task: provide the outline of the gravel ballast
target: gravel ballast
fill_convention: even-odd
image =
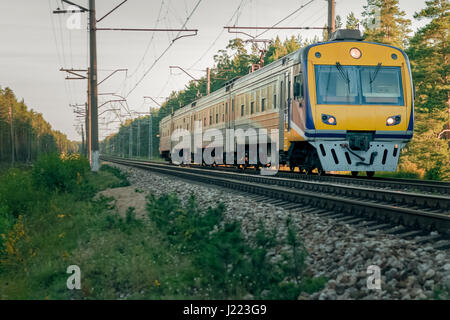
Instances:
[[[240,221],[245,238],[251,238],[261,219],[269,230],[276,228],[280,237],[286,234],[286,219],[290,216],[298,229],[308,253],[307,264],[314,276],[322,276],[329,279],[324,289],[311,295],[303,294],[298,299],[433,299],[442,288],[450,287],[450,251],[436,250],[429,244],[419,245],[412,241],[398,238],[379,231],[370,231],[350,225],[339,223],[334,220],[309,213],[304,213],[302,209],[288,210],[261,202],[254,201],[229,190],[190,182],[170,176],[162,175],[146,170],[113,164],[126,172],[132,186],[146,192],[150,192],[157,196],[167,193],[175,193],[183,203],[194,193],[199,207],[213,207],[222,201],[226,206],[225,219]],[[379,266],[381,273],[381,289],[368,289],[368,266]],[[281,251],[269,253],[275,260],[281,258]]]

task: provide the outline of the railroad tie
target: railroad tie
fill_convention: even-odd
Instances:
[[[410,230],[412,231],[408,231],[401,233],[397,234],[398,237],[405,239],[411,237],[413,237],[418,236],[423,234],[423,231],[417,230]]]
[[[394,234],[398,234],[403,232],[407,232],[408,230],[408,229],[402,226],[396,226],[394,227],[383,231],[386,233]]]
[[[300,204],[288,204],[290,205],[282,206],[285,210],[291,210],[299,208],[302,208],[302,205]]]
[[[434,235],[429,235],[417,238],[418,239],[414,239],[414,240],[417,244],[421,244],[427,242],[441,238],[441,235],[437,234],[432,234]]]
[[[341,221],[344,222],[346,224],[353,224],[365,221],[364,219],[360,218],[353,218],[352,216],[352,218],[348,220],[346,219],[345,221]]]
[[[450,240],[442,240],[433,244],[432,247],[435,249],[443,250],[444,249],[449,249],[450,247]]]
[[[380,229],[384,229],[389,227],[393,227],[392,226],[391,224],[375,224],[377,225],[370,226],[366,228],[368,232],[369,231],[372,231]]]

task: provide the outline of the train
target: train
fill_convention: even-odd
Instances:
[[[410,65],[407,55],[402,49],[384,44],[365,41],[359,30],[340,29],[335,31],[329,41],[308,45],[246,75],[228,82],[220,89],[177,110],[161,120],[159,127],[159,155],[169,161],[175,144],[171,137],[175,130],[182,129],[193,132],[195,120],[205,129],[216,129],[223,132],[228,129],[279,129],[278,142],[279,163],[293,171],[297,169],[302,173],[351,172],[354,176],[363,171],[371,178],[376,171],[396,171],[401,149],[412,139],[414,124],[414,92]]]

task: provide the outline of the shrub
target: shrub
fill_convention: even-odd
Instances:
[[[3,205],[10,214],[16,217],[20,214],[24,213],[32,207],[34,202],[38,199],[38,194],[33,188],[29,171],[27,171],[16,169],[9,169],[0,179],[0,207]]]
[[[130,182],[129,182],[127,177],[125,173],[124,173],[119,169],[118,168],[107,165],[102,165],[100,169],[100,171],[108,172],[112,174],[120,180],[120,182],[114,185],[110,186],[112,188],[119,187],[123,187],[130,186]]]
[[[244,239],[239,222],[228,222],[224,220],[225,205],[220,204],[215,208],[199,209],[193,196],[184,207],[175,195],[164,195],[157,199],[151,194],[147,207],[150,219],[155,223],[158,229],[164,233],[172,247],[176,249],[180,254],[188,254],[197,269],[195,276],[195,285],[205,289],[216,298],[242,298],[246,293],[250,293],[257,299],[296,299],[303,290],[320,290],[324,284],[322,279],[316,280],[305,275],[306,266],[305,262],[306,252],[290,219],[286,219],[288,234],[286,240],[277,240],[276,232],[268,232],[263,223],[259,222],[258,232],[248,242]],[[283,261],[273,262],[269,257],[268,252],[287,246],[291,249],[283,254]]]
[[[41,156],[34,165],[32,173],[33,182],[37,188],[45,188],[46,190],[53,191],[72,192],[76,190],[80,190],[80,186],[85,182],[85,176],[89,170],[89,163],[87,159],[79,155],[61,156],[55,153],[52,153]]]
[[[0,251],[1,253],[4,249],[4,244],[9,230],[13,227],[14,223],[14,219],[10,212],[9,211],[6,205],[5,205],[0,202]]]
[[[437,161],[434,167],[430,168],[426,171],[425,178],[431,180],[441,180],[442,178],[442,166],[443,168],[442,162],[438,161]]]

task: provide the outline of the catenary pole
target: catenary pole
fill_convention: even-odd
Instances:
[[[90,58],[89,80],[90,82],[90,111],[89,115],[91,124],[90,133],[91,138],[90,151],[91,170],[95,172],[99,171],[99,152],[98,129],[98,104],[97,71],[97,54],[96,31],[96,21],[95,0],[89,0],[89,18]]]
[[[328,0],[328,39],[330,39],[333,32],[335,32],[335,0]]]

